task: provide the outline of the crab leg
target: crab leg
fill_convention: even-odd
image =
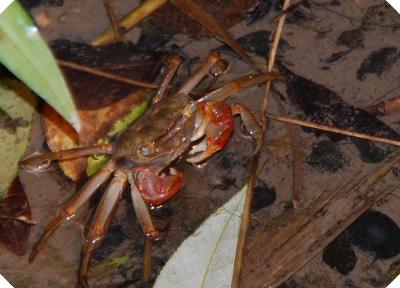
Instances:
[[[160,101],[163,97],[168,86],[176,72],[182,61],[180,57],[176,55],[171,55],[168,59],[168,63],[163,74],[160,84],[153,98],[153,104],[154,104]]]
[[[82,257],[79,272],[79,280],[82,287],[88,287],[87,276],[90,262],[93,251],[97,248],[103,239],[115,210],[120,199],[125,185],[127,182],[127,176],[122,172],[117,170],[115,173],[113,178],[102,198],[86,234],[82,251]]]
[[[217,52],[211,52],[204,61],[197,69],[194,73],[184,84],[179,90],[178,93],[186,94],[187,95],[203,78],[209,71],[220,59],[220,54]]]
[[[82,157],[83,156],[95,154],[111,154],[112,150],[112,144],[101,144],[96,146],[77,148],[72,148],[72,149],[55,152],[47,152],[36,155],[30,156],[20,161],[19,164],[23,169],[32,170],[40,170],[47,167],[52,160],[62,160]]]
[[[257,121],[254,116],[245,106],[238,104],[231,104],[231,108],[233,115],[237,115],[240,114],[241,119],[245,127],[248,132],[256,141],[256,148],[254,152],[254,154],[258,152],[262,145],[262,140],[263,134],[262,129],[260,125]]]
[[[75,216],[75,214],[79,207],[86,202],[89,198],[99,187],[102,184],[109,178],[112,173],[117,168],[113,160],[109,160],[99,171],[88,180],[78,193],[77,193],[61,207],[57,215],[47,226],[44,233],[36,244],[35,244],[29,257],[29,262],[32,262],[35,258],[39,251],[41,251],[48,240],[59,226],[64,219],[68,220]]]
[[[246,88],[260,84],[267,81],[276,80],[284,80],[285,78],[279,74],[274,72],[259,74],[256,75],[252,74],[244,76],[234,80],[227,83],[221,87],[216,89],[199,99],[198,102],[207,101],[222,101],[234,94]]]
[[[151,241],[156,241],[161,239],[161,233],[158,231],[153,222],[147,206],[142,197],[135,183],[134,177],[130,174],[128,174],[128,177],[131,189],[131,197],[136,215],[143,232],[147,238]]]

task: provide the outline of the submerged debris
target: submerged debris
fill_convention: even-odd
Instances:
[[[387,3],[383,3],[369,7],[366,12],[363,16],[361,21],[361,25],[362,29],[367,30],[374,28],[385,28],[394,31],[399,30],[400,26],[399,16],[397,11]]]
[[[360,68],[357,71],[357,78],[360,80],[365,80],[365,74],[376,74],[379,76],[385,71],[390,69],[395,62],[396,62],[400,55],[396,47],[386,47],[378,50],[374,51],[366,58],[363,61]]]
[[[364,40],[364,32],[360,27],[356,29],[342,32],[338,38],[337,41],[337,45],[342,45],[353,49],[355,48],[359,48],[364,46],[363,42]]]
[[[297,75],[281,64],[278,67],[282,74],[287,77],[287,94],[290,101],[301,109],[305,119],[315,123],[347,130],[363,133],[370,135],[392,139],[399,139],[399,134],[373,115],[364,110],[351,105],[347,103],[336,93],[321,85]],[[350,137],[351,141],[355,144],[360,153],[361,161],[372,163],[377,163],[381,161],[393,151],[393,147],[389,145],[379,144],[353,137]],[[338,136],[329,132],[327,135],[333,140],[337,140]]]
[[[110,254],[120,246],[127,237],[123,230],[123,227],[119,225],[112,225],[108,230],[100,246],[94,251],[93,255],[93,259],[98,262],[100,262],[107,258]]]
[[[341,234],[328,245],[324,250],[322,257],[323,261],[330,267],[338,272],[343,275],[346,275],[352,271],[355,266],[358,259],[352,247],[351,242],[345,234]]]
[[[18,178],[16,178],[9,188],[8,192],[0,202],[0,242],[9,250],[18,255],[24,255],[28,245],[28,242],[31,229],[31,225],[27,224],[31,219],[31,209],[25,192]]]
[[[293,278],[291,278],[279,286],[277,287],[280,288],[295,288],[299,287],[296,282]]]
[[[253,32],[239,38],[235,39],[246,51],[246,52],[251,53],[264,58],[268,56],[269,51],[269,47],[265,44],[268,43],[271,36],[271,32],[266,30],[258,30],[260,31]],[[281,38],[279,43],[278,50],[278,54],[284,54],[290,47],[289,43],[285,40]],[[217,50],[236,57],[240,56],[234,52],[228,45],[225,44],[217,48]]]
[[[182,33],[191,35],[192,37],[199,38],[210,36],[212,34],[208,30],[192,19],[184,14],[171,4],[167,3],[162,7],[150,16],[155,22],[168,31],[175,33]],[[241,21],[245,16],[247,10],[255,5],[256,0],[197,0],[196,3],[200,5],[222,25],[225,29],[229,29]]]
[[[45,6],[62,6],[64,2],[64,0],[20,0],[21,4],[28,10],[42,5]]]
[[[150,19],[140,25],[142,32],[138,41],[136,45],[140,50],[146,53],[152,53],[157,50],[163,47],[174,35],[174,33],[169,32]]]
[[[335,172],[343,167],[346,161],[343,155],[339,149],[336,143],[331,141],[324,140],[319,142],[313,146],[311,154],[307,157],[306,162],[310,165],[324,172]]]
[[[258,181],[258,182],[254,189],[253,203],[252,205],[251,212],[255,212],[263,208],[271,205],[275,202],[276,198],[276,192],[275,187],[271,187],[266,184],[266,183],[262,181]]]
[[[327,59],[323,60],[324,63],[329,64],[339,60],[353,50],[351,49],[346,50],[337,52],[331,54]]]
[[[361,216],[351,225],[350,225],[346,231],[351,237],[351,242],[365,252],[371,253],[376,259],[388,259],[393,257],[400,253],[400,229],[394,221],[386,215],[377,211],[368,211]]]
[[[269,13],[273,5],[273,1],[271,0],[259,0],[256,6],[253,7],[249,9],[246,13],[245,20],[246,25],[250,25],[260,20]]]
[[[0,129],[4,129],[6,131],[11,134],[15,134],[18,127],[26,127],[29,125],[29,121],[25,120],[21,117],[13,118],[9,116],[7,112],[0,107]]]

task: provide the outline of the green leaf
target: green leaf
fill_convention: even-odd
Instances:
[[[128,128],[128,126],[140,117],[146,110],[149,104],[150,99],[152,94],[145,98],[142,104],[135,106],[129,114],[123,118],[114,123],[114,124],[110,130],[104,138],[100,139],[97,143],[100,144],[104,143],[108,143],[119,135]],[[109,158],[107,155],[95,155],[88,158],[88,165],[86,171],[87,176],[89,177],[95,173],[102,167],[106,164]]]
[[[80,121],[73,101],[64,79],[56,63],[52,54],[44,41],[40,35],[38,29],[24,10],[18,1],[1,0],[0,5],[0,13],[6,2],[12,2],[0,15],[0,61],[12,72],[48,103],[74,127],[78,132],[80,128]]]
[[[31,123],[37,100],[37,99],[27,87],[17,80],[4,79],[0,81],[0,111],[2,111],[0,118],[0,153],[1,157],[0,174],[0,200],[7,191],[10,185],[17,175],[19,161],[26,149],[28,144],[31,127]]]
[[[182,244],[164,266],[157,279],[154,288],[206,287],[213,288],[231,287],[232,276],[237,243],[241,219],[243,211],[246,187],[243,187],[239,192],[213,214],[187,239]]]

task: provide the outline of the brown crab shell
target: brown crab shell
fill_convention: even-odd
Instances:
[[[167,31],[175,33],[181,33],[188,34],[196,38],[201,38],[210,36],[212,33],[195,21],[191,20],[189,16],[184,14],[171,4],[167,3],[150,16],[153,20]],[[229,29],[241,21],[244,17],[247,10],[256,5],[257,0],[192,0],[203,7],[210,15],[214,16],[219,23],[226,29]]]
[[[92,145],[106,135],[116,121],[129,114],[133,108],[142,104],[148,96],[148,90],[136,86],[67,68],[62,68],[76,105],[82,126],[79,135],[53,108],[45,104],[42,113],[42,125],[47,145],[51,151],[56,151]],[[80,43],[62,41],[61,47],[53,47],[55,54],[60,58],[111,73],[134,79],[150,82],[154,81],[159,72],[161,62],[158,57],[140,56],[128,47],[118,51],[116,44],[100,47],[94,47]],[[87,165],[87,157],[59,161],[59,165],[65,175],[74,181],[78,181],[84,176]],[[131,55],[123,55],[125,50],[130,51]],[[121,58],[121,55],[126,57],[116,60],[112,57]],[[66,54],[73,53],[73,55]]]
[[[105,107],[94,110],[77,110],[82,123],[82,128],[79,134],[52,108],[46,104],[43,109],[42,126],[44,131],[44,135],[48,146],[51,151],[57,151],[80,147],[89,146],[95,144],[99,139],[103,137],[116,121],[129,113],[133,107],[142,104],[145,99],[146,92],[142,90],[131,94],[119,101]],[[72,180],[77,181],[85,175],[85,171],[87,167],[87,157],[83,157],[71,160],[63,160],[58,163],[64,174]]]

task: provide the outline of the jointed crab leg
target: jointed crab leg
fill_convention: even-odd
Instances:
[[[180,57],[176,55],[172,55],[168,57],[168,63],[163,74],[160,84],[153,98],[153,104],[154,104],[160,101],[164,95],[166,90],[182,61]]]
[[[231,108],[233,115],[237,115],[240,114],[241,119],[245,127],[248,132],[256,141],[256,148],[254,152],[254,154],[258,152],[258,151],[261,147],[262,143],[262,139],[263,135],[261,126],[260,125],[257,121],[254,116],[245,106],[238,104],[231,104]]]
[[[21,168],[31,170],[39,170],[43,168],[43,167],[47,167],[50,162],[54,160],[61,160],[68,159],[77,158],[88,155],[97,154],[111,154],[112,150],[112,144],[99,144],[101,145],[89,146],[91,147],[74,148],[67,150],[60,151],[56,152],[49,152],[43,153],[36,155],[31,156],[22,160],[21,160],[19,164]]]
[[[82,252],[82,256],[79,274],[80,284],[84,287],[88,287],[87,278],[88,270],[92,253],[99,245],[102,239],[103,239],[115,210],[120,199],[127,180],[126,174],[117,170],[115,173],[113,178],[102,198],[86,234]]]
[[[135,183],[133,175],[129,172],[128,177],[131,189],[131,196],[135,212],[138,219],[140,225],[146,237],[151,241],[156,241],[160,239],[161,235],[155,226],[153,222],[147,206],[142,197]]]
[[[234,94],[246,88],[260,84],[267,81],[276,80],[284,80],[285,78],[279,74],[274,72],[269,72],[271,73],[266,73],[254,75],[255,74],[246,75],[234,80],[227,83],[221,87],[216,89],[199,99],[198,102],[207,101],[222,101]]]
[[[77,193],[61,207],[56,217],[48,224],[44,233],[41,237],[39,241],[35,244],[29,257],[29,262],[33,261],[40,250],[42,250],[47,241],[52,235],[55,231],[60,225],[63,220],[68,219],[74,217],[77,210],[81,205],[85,203],[94,192],[98,189],[100,185],[104,183],[116,169],[116,166],[113,160],[109,160],[97,173],[88,180],[78,193]]]
[[[221,58],[219,53],[217,52],[213,52],[209,53],[206,59],[200,65],[194,73],[184,84],[179,90],[178,93],[186,94],[187,95],[203,78],[209,71],[220,59]]]

